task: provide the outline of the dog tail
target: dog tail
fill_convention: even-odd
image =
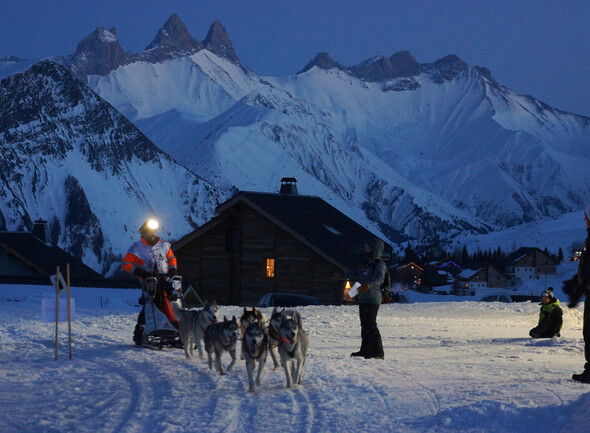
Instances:
[[[177,300],[170,301],[170,304],[175,315],[179,320],[181,315],[182,317],[183,311],[180,299],[175,299]]]

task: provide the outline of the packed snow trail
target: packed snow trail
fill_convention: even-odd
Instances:
[[[138,310],[136,291],[73,288],[77,311],[73,325],[73,359],[67,359],[67,324],[60,323],[58,360],[54,360],[54,324],[41,322],[40,305],[49,288],[0,286],[0,407],[5,415],[0,420],[0,432],[236,432],[266,431],[305,432],[512,432],[584,432],[590,420],[590,386],[571,381],[571,374],[581,369],[584,361],[581,334],[582,311],[565,309],[562,338],[534,340],[527,336],[537,319],[539,305],[532,303],[428,302],[382,305],[378,320],[385,347],[385,361],[356,359],[348,356],[360,346],[360,328],[357,306],[301,307],[303,322],[309,335],[310,349],[303,373],[303,384],[288,391],[283,369],[274,370],[269,357],[262,383],[255,394],[249,393],[244,361],[238,361],[233,371],[224,376],[209,368],[205,359],[186,360],[182,349],[151,350],[134,348],[131,338]],[[241,314],[241,307],[221,306],[221,317]],[[229,354],[223,354],[224,366],[229,362]]]

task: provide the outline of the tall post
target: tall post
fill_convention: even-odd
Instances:
[[[67,295],[67,302],[68,324],[68,333],[69,355],[69,359],[72,360],[72,348],[71,325],[71,306],[70,301],[71,303],[70,296],[70,265],[68,262],[66,265],[66,273]]]
[[[58,356],[58,334],[59,312],[59,294],[60,268],[61,267],[57,266],[56,277],[56,300],[55,323],[55,360],[57,360]]]

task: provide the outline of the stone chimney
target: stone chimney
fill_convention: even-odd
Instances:
[[[279,194],[292,195],[298,195],[298,192],[296,184],[297,182],[295,178],[291,177],[285,177],[281,179],[281,187],[279,193]]]
[[[51,244],[50,237],[49,229],[47,221],[40,219],[35,221],[32,234],[43,242],[47,244]]]

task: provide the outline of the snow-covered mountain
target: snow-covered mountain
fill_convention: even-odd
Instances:
[[[261,77],[244,67],[238,59],[219,56],[203,47],[194,53],[157,63],[136,60],[108,73],[87,76],[89,85],[127,116],[161,148],[214,185],[273,191],[281,174],[295,175],[304,190],[322,196],[349,213],[360,209],[365,219],[376,223],[395,241],[397,232],[416,239],[442,232],[495,230],[579,210],[590,197],[590,172],[585,169],[590,161],[590,119],[556,110],[529,96],[518,95],[498,83],[485,68],[469,66],[452,54],[431,64],[420,64],[406,50],[389,57],[376,57],[351,67],[342,66],[325,53],[318,54],[300,73],[285,78]],[[225,32],[222,40],[230,41]]]
[[[209,213],[213,202],[226,197],[234,189],[276,192],[281,176],[296,176],[300,193],[318,195],[370,229],[385,234],[391,240],[414,239],[426,243],[439,239],[454,239],[458,234],[491,232],[541,220],[554,220],[564,214],[582,210],[590,199],[590,118],[556,110],[529,96],[518,95],[498,83],[486,68],[470,66],[453,54],[431,63],[420,63],[406,50],[388,57],[378,56],[347,68],[321,52],[298,73],[288,77],[262,77],[241,62],[222,23],[215,21],[203,41],[194,40],[179,17],[173,14],[142,53],[129,53],[120,46],[115,29],[98,28],[82,41],[73,55],[56,59],[140,129],[160,149],[204,181],[194,178],[198,185],[211,185],[210,195],[201,202],[207,210],[195,218],[191,202],[183,205],[182,218],[197,223]],[[95,212],[99,222],[113,211],[113,207]],[[1,67],[8,62],[0,62],[0,74],[17,66]],[[167,180],[169,170],[161,169],[160,175]]]
[[[48,221],[53,242],[61,246],[95,269],[108,274],[109,268],[137,237],[137,228],[150,215],[158,216],[164,223],[164,237],[177,238],[211,218],[213,207],[220,202],[216,190],[161,151],[128,120],[60,65],[45,59],[23,72],[0,80],[0,230],[32,229],[32,221],[40,218]]]

